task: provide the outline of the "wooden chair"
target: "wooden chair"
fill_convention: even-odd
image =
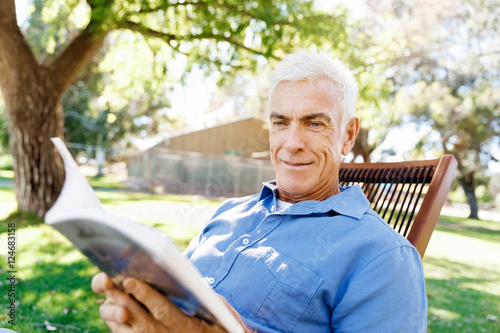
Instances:
[[[371,204],[371,208],[375,210],[382,218],[397,231],[408,239],[418,250],[422,258],[435,227],[443,205],[445,201],[457,167],[457,162],[453,155],[444,155],[440,159],[416,161],[410,161],[391,163],[342,163],[340,171],[340,186],[360,185]]]

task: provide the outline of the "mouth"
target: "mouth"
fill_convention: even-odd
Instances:
[[[283,161],[284,164],[291,167],[300,167],[307,166],[312,164],[312,162],[297,162],[287,161]]]

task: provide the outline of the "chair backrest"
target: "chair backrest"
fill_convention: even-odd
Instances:
[[[418,250],[422,258],[435,227],[443,205],[445,201],[457,167],[457,162],[453,155],[444,155],[440,159],[416,161],[408,161],[392,163],[342,163],[339,174],[340,186],[360,185],[371,204],[371,208],[375,210],[383,219],[397,231],[408,239]]]

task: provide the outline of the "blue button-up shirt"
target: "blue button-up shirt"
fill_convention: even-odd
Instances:
[[[261,332],[426,332],[427,304],[421,259],[416,249],[369,208],[369,203],[359,186],[341,188],[341,192],[323,201],[302,201],[276,213],[277,189],[274,181],[265,184],[260,194],[226,201],[208,222],[198,236],[194,238],[185,253],[200,271],[208,283],[240,313],[246,325]]]

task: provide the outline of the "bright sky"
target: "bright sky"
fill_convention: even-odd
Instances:
[[[31,1],[27,0],[15,0],[16,8],[17,20],[19,25],[21,25],[24,21],[26,18],[26,11],[28,4]]]
[[[187,86],[176,85],[172,98],[172,111],[175,113],[171,116],[180,115],[185,117],[187,123],[194,129],[201,129],[212,125],[205,112],[209,106],[211,98],[218,88],[214,80],[210,78],[204,77],[202,72],[198,70],[194,70],[189,77],[187,84]]]
[[[335,6],[341,5],[348,8],[353,18],[359,19],[364,16],[366,6],[365,4],[366,0],[351,0],[347,1],[343,0],[315,0],[315,4],[317,8],[321,8],[327,12],[330,12]]]

